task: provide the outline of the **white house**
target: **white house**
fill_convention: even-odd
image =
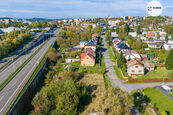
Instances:
[[[161,49],[162,45],[163,44],[157,43],[148,43],[148,47],[150,48]]]
[[[116,38],[117,37],[118,39],[118,34],[115,32],[111,32],[111,37],[115,37]]]
[[[88,42],[80,42],[79,45],[80,48],[84,48],[87,43]]]
[[[129,32],[129,36],[130,35],[133,37],[137,37],[137,32]]]
[[[165,50],[169,50],[173,48],[173,40],[169,40],[167,44],[166,42],[164,45]]]

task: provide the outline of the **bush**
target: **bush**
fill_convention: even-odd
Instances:
[[[139,83],[152,82],[173,82],[173,78],[163,78],[165,79],[161,78],[157,78],[143,79],[138,78],[134,79],[130,78],[129,80],[128,78],[128,83]]]

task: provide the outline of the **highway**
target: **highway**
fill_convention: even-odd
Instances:
[[[33,72],[45,54],[50,46],[51,46],[52,42],[56,40],[56,37],[52,37],[54,38],[50,38],[48,42],[44,45],[36,55],[29,61],[15,77],[0,91],[0,115],[3,115],[6,111],[17,95],[20,91],[25,85]]]
[[[18,54],[22,49],[26,46],[39,35],[42,33],[36,33],[38,34],[34,35],[34,37],[20,46],[17,50],[14,51],[9,55],[5,58],[2,60],[6,60],[4,62],[0,62],[0,68],[6,64]]]
[[[42,44],[44,43],[40,43],[40,44],[36,46],[27,52],[23,55],[22,55],[16,60],[11,64],[7,66],[4,70],[0,71],[0,85],[6,78],[7,80],[8,76],[10,76],[17,68],[31,56],[41,45]]]

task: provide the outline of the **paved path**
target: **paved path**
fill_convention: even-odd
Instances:
[[[108,76],[109,79],[113,87],[118,87],[123,90],[129,92],[134,91],[132,90],[140,89],[148,87],[154,87],[163,85],[163,83],[141,83],[130,84],[126,84],[121,80],[118,78],[113,67],[113,64],[110,58],[107,46],[105,39],[104,37],[103,40],[103,44],[104,44],[103,48],[105,49],[103,53],[105,65],[106,65],[106,69]],[[164,83],[166,85],[173,85],[173,83]]]

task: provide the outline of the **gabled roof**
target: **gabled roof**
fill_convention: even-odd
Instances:
[[[81,61],[87,56],[88,56],[93,60],[95,60],[94,56],[90,55],[92,54],[86,53],[81,53]]]
[[[96,57],[96,53],[90,48],[86,48],[85,51],[85,53],[88,53],[95,57]]]
[[[91,42],[89,42],[84,46],[97,46],[93,43],[95,42],[89,41]]]
[[[116,44],[117,47],[121,49],[132,49],[128,47],[125,43],[120,42]]]
[[[143,67],[143,66],[140,62],[135,59],[131,60],[127,62],[127,67],[132,67],[130,66],[138,65]]]
[[[146,62],[144,63],[144,67],[148,67],[153,68],[155,67],[154,63]]]

